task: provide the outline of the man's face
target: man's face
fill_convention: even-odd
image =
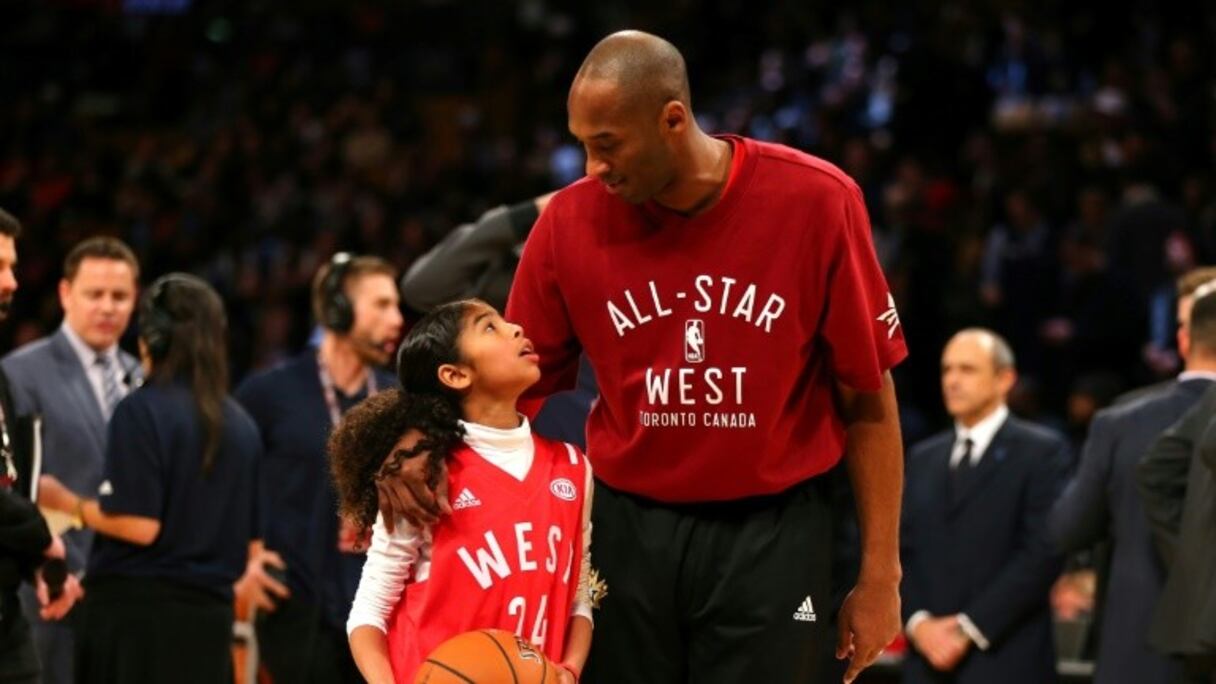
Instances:
[[[1012,369],[996,370],[991,349],[978,335],[962,335],[954,338],[944,349],[941,364],[941,374],[943,397],[948,413],[957,420],[970,424],[984,417],[1004,401],[1013,384],[1015,378]]]
[[[645,202],[664,190],[673,181],[672,154],[661,132],[661,113],[623,96],[619,87],[611,81],[600,79],[580,79],[573,85],[568,98],[568,128],[583,146],[586,154],[586,174],[601,181],[610,192],[633,204]]]
[[[1194,301],[1193,295],[1182,296],[1178,299],[1176,312],[1177,316],[1178,327],[1176,335],[1176,341],[1180,356],[1185,360],[1189,357],[1190,347],[1190,319]]]
[[[348,286],[348,295],[354,311],[354,321],[349,335],[357,352],[366,364],[385,365],[393,359],[403,326],[403,318],[400,311],[398,290],[394,281],[390,276],[382,274],[371,274],[351,279]]]
[[[18,286],[14,271],[17,258],[14,238],[12,236],[0,234],[0,320],[4,320],[10,312],[15,292]]]
[[[81,262],[73,280],[62,279],[59,286],[59,295],[66,322],[81,339],[94,350],[101,351],[115,345],[128,326],[136,299],[136,283],[134,270],[126,261],[104,258],[86,257]]]

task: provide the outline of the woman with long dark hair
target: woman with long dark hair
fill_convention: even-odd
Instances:
[[[174,273],[158,279],[145,294],[139,311],[140,351],[148,381],[118,404],[110,421],[103,483],[94,498],[70,492],[51,477],[42,478],[40,504],[75,514],[81,522],[98,532],[90,555],[77,631],[76,670],[80,682],[232,682],[230,645],[233,620],[232,586],[244,570],[248,543],[255,535],[255,481],[260,442],[254,422],[227,394],[226,316],[219,295],[201,279]]]

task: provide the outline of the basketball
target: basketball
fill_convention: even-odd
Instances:
[[[430,654],[420,668],[414,680],[415,684],[558,684],[557,668],[547,660],[542,653],[512,633],[504,630],[486,629],[463,633],[445,641]]]

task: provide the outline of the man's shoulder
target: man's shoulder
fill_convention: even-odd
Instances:
[[[1190,392],[1182,383],[1174,381],[1153,386],[1133,397],[1099,411],[1095,416],[1095,422],[1100,420],[1107,426],[1121,425],[1141,422],[1162,414],[1169,414],[1175,418],[1180,417],[1180,411],[1199,400],[1203,393],[1203,387]]]
[[[1,361],[4,365],[5,369],[11,371],[20,368],[45,362],[55,354],[55,342],[58,332],[27,343],[5,355]]]
[[[281,392],[304,379],[315,377],[315,363],[308,354],[301,354],[280,362],[270,367],[253,372],[240,383],[235,394],[243,404],[249,398],[259,396],[268,391]]]
[[[1058,430],[1011,415],[1007,419],[1005,425],[998,431],[997,440],[1003,437],[1019,442],[1026,447],[1048,451],[1058,450],[1067,446],[1067,438]]]
[[[249,435],[259,435],[257,423],[243,405],[232,396],[225,397],[224,408],[226,415],[226,425],[231,425],[232,428],[244,432]]]
[[[386,367],[381,366],[377,366],[372,368],[375,377],[378,390],[395,389],[400,387],[400,383],[397,375]]]
[[[756,154],[759,173],[767,175],[777,174],[781,176],[783,182],[792,182],[837,191],[860,192],[856,183],[847,173],[831,162],[803,151],[785,145],[744,138],[749,154]]]
[[[954,430],[947,429],[934,434],[915,443],[909,452],[909,459],[918,459],[923,458],[927,455],[948,447],[952,444],[954,437]]]
[[[1047,444],[1061,444],[1068,442],[1068,438],[1064,437],[1064,433],[1042,424],[1010,414],[1006,420],[1006,424],[1001,432],[1006,431],[1016,435],[1020,438],[1033,442]]]

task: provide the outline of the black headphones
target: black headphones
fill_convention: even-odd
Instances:
[[[337,252],[330,260],[327,273],[321,283],[320,322],[324,327],[338,333],[347,333],[354,324],[354,309],[344,289],[345,280],[354,257],[350,252]]]
[[[168,310],[166,299],[170,285],[175,282],[185,280],[182,276],[170,274],[155,281],[145,298],[140,317],[140,336],[144,341],[153,360],[161,360],[167,355],[172,335],[173,317]]]

